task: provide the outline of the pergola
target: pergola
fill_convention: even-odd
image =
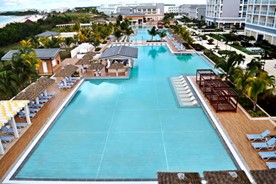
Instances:
[[[75,73],[78,68],[79,67],[70,64],[68,65],[67,65],[57,73],[56,72],[55,77],[70,77]]]
[[[236,170],[232,171],[205,171],[204,173],[204,177],[207,182],[207,183],[214,184],[220,184],[224,183],[231,184],[251,184],[251,183],[246,174],[243,170]]]
[[[208,99],[214,108],[215,108],[216,112],[221,111],[236,111],[237,109],[238,103],[237,99],[238,97],[237,93],[223,81],[218,79],[212,79],[210,80],[205,80],[204,86],[203,86],[202,90],[204,94]]]
[[[236,92],[225,82],[220,79],[220,78],[213,70],[209,69],[198,69],[196,73],[196,82],[199,86],[204,94],[216,111],[216,112],[223,111],[234,111],[236,112],[238,104],[238,99],[237,101],[238,96]]]
[[[0,128],[10,121],[12,126],[15,138],[19,138],[19,135],[14,117],[16,114],[24,108],[28,124],[32,124],[31,123],[29,116],[29,111],[28,106],[29,100],[7,100],[3,101],[0,101]],[[4,154],[4,150],[1,140],[0,143],[0,154]]]
[[[204,81],[206,80],[215,79],[220,79],[220,78],[213,70],[209,69],[199,69],[197,70],[196,71],[196,83],[198,84],[200,88],[204,85]]]

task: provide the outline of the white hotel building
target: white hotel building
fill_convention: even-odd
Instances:
[[[265,39],[271,43],[272,44],[276,45],[276,0],[248,0],[248,8],[245,26],[245,34],[248,36],[253,36],[257,39]]]
[[[244,25],[246,16],[247,4],[248,0],[207,0],[206,13],[206,17],[205,19],[207,24],[210,25],[214,24],[218,27],[225,28],[229,28],[234,25],[239,25],[237,26],[242,27]]]

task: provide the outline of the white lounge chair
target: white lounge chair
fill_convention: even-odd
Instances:
[[[266,162],[266,166],[267,165],[269,169],[276,169],[276,162]]]
[[[271,151],[269,152],[259,152],[260,157],[264,160],[275,159],[276,157],[276,151]]]
[[[258,143],[260,142],[256,143],[252,143],[252,146],[255,147],[253,148],[257,150],[266,149],[271,150],[275,148],[276,138],[272,138],[266,142],[262,142]]]

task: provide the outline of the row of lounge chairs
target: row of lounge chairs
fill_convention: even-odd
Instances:
[[[259,152],[259,156],[264,160],[266,161],[270,159],[276,159],[276,149],[275,151],[276,145],[276,138],[274,137],[273,137],[269,139],[270,135],[270,131],[268,130],[266,130],[260,134],[248,134],[246,135],[249,140],[253,142],[252,145],[255,150],[261,150],[263,149],[272,150],[274,151],[263,152]],[[269,169],[276,169],[276,162],[266,162],[266,166],[267,165]],[[256,141],[264,141],[262,142],[254,142]]]
[[[184,77],[182,75],[178,77],[172,77],[171,80],[173,84],[181,106],[193,106],[198,104],[198,103],[196,99],[190,89],[190,88],[187,83]]]
[[[43,95],[45,94],[41,94],[37,97],[39,98],[39,103],[31,102],[28,104],[30,113],[29,114],[30,118],[34,118],[37,112],[42,108],[44,104],[48,102],[54,94],[55,93],[47,93],[47,96]],[[26,118],[25,112],[24,111],[20,111],[19,114],[19,118]]]
[[[182,43],[174,42],[173,43],[173,44],[178,51],[182,51],[186,49],[185,48]]]
[[[58,83],[58,87],[61,89],[68,89],[72,87],[75,83],[77,80],[77,78],[71,77],[70,78],[66,77]]]

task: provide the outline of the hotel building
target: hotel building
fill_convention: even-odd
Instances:
[[[182,13],[186,16],[192,19],[196,19],[200,20],[205,19],[206,11],[206,4],[184,4],[186,5],[181,5],[180,7],[181,13]]]
[[[257,39],[264,39],[268,41],[270,43],[276,45],[276,0],[249,0],[245,25],[245,34],[248,36],[253,36]]]
[[[230,28],[234,25],[238,25],[239,27],[243,27],[245,22],[247,8],[247,4],[248,0],[207,0],[206,13],[206,17],[205,19],[207,24],[210,25],[214,24],[218,27],[223,28]]]

